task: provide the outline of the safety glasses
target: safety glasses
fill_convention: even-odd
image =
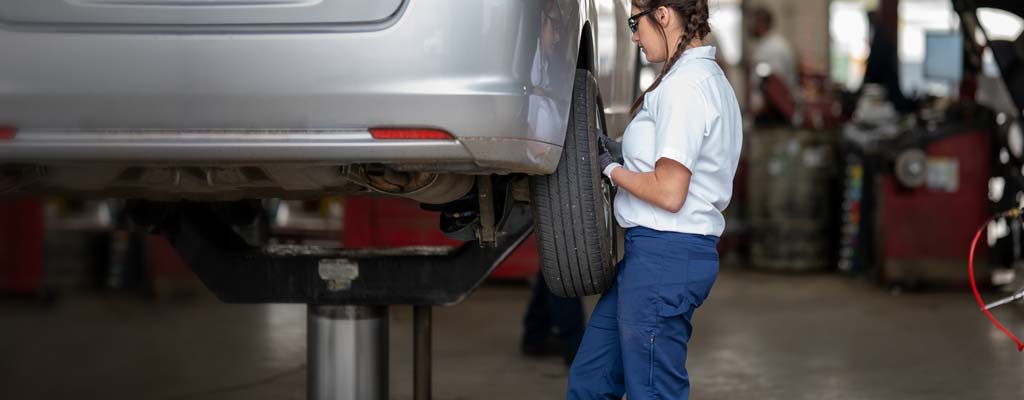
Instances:
[[[648,14],[654,10],[652,9],[646,10],[631,16],[627,20],[629,28],[632,33],[636,33],[638,28],[639,18],[644,16]]]

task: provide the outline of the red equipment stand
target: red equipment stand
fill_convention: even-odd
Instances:
[[[44,293],[43,245],[44,233],[44,219],[43,204],[40,199],[8,199],[0,200],[0,294],[18,296],[40,295]]]
[[[925,148],[929,163],[938,162],[953,167],[948,169],[952,175],[941,179],[956,183],[944,188],[929,184],[916,189],[902,188],[893,175],[885,174],[879,183],[878,210],[878,224],[883,280],[891,284],[907,284],[913,286],[926,283],[966,287],[969,283],[965,270],[972,238],[979,225],[992,214],[987,197],[989,180],[991,175],[990,152],[992,133],[982,130],[973,130],[953,135],[931,143]],[[985,257],[987,246],[982,246],[979,255]]]

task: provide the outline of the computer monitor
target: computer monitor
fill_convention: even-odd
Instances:
[[[958,82],[962,79],[963,71],[963,46],[962,37],[959,32],[941,31],[930,31],[925,33],[925,46],[924,77],[928,80]]]

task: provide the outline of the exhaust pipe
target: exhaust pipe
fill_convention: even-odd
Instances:
[[[386,167],[369,167],[364,170],[366,182],[370,188],[384,194],[407,198],[428,204],[444,204],[460,199],[472,190],[475,180],[473,176],[444,173],[414,172],[399,171]]]

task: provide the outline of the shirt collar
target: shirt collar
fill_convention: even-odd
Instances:
[[[716,60],[716,48],[713,46],[702,46],[685,50],[680,59],[675,63],[671,69],[675,69],[680,65],[690,60],[702,58],[709,59],[713,61]]]

